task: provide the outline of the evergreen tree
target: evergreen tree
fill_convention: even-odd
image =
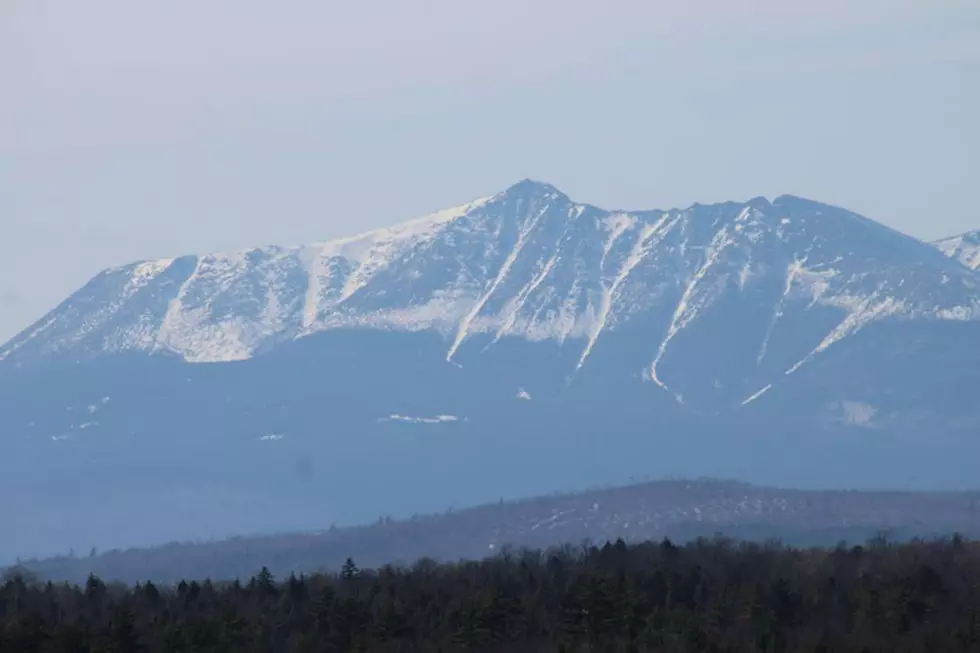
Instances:
[[[352,558],[348,557],[343,565],[341,575],[345,579],[350,579],[359,575],[360,571]]]

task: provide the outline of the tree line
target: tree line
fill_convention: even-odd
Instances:
[[[957,537],[895,544],[879,537],[861,546],[794,548],[775,543],[739,542],[719,537],[675,545],[671,541],[570,546],[545,551],[507,550],[490,559],[441,565],[425,558],[410,566],[361,569],[350,558],[339,572],[277,578],[267,569],[235,582],[185,581],[170,586],[108,584],[93,575],[82,585],[46,583],[21,570],[9,570],[0,586],[0,652],[294,652],[398,651],[635,652],[913,652],[980,651],[980,544]]]

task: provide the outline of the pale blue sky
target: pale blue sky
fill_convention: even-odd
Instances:
[[[0,10],[0,341],[28,325],[102,268],[140,259],[267,244],[320,240],[394,222],[498,190],[526,176],[551,182],[577,199],[609,207],[648,208],[791,193],[845,206],[919,237],[932,238],[980,226],[980,3],[975,0],[691,0],[494,0],[357,0],[139,0],[4,0]]]

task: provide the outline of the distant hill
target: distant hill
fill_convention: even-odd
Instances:
[[[677,480],[653,482],[488,505],[467,510],[400,521],[383,519],[370,526],[196,543],[174,543],[159,547],[106,552],[92,557],[62,557],[23,563],[43,579],[82,582],[92,572],[106,580],[176,582],[182,579],[245,579],[265,565],[279,577],[294,573],[339,569],[349,556],[362,565],[375,567],[390,563],[412,564],[424,556],[443,561],[485,558],[516,547],[540,548],[621,539],[630,542],[669,537],[678,542],[718,534],[748,540],[780,539],[786,544],[832,546],[843,540],[855,545],[882,533],[894,539],[953,535],[980,536],[980,492],[919,493],[903,492],[818,492],[759,487],[734,482]]]

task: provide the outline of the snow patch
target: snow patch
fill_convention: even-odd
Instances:
[[[458,421],[458,417],[451,415],[439,415],[432,417],[417,417],[394,414],[382,419],[378,420],[383,422],[387,421],[421,424],[434,424],[454,422]]]
[[[866,403],[855,401],[848,401],[846,400],[841,402],[841,408],[845,422],[850,424],[862,426],[867,426],[871,425],[874,417],[878,411],[876,407]]]
[[[130,298],[168,269],[175,260],[171,258],[152,261],[148,261],[135,265],[130,275],[130,279],[123,291],[124,300]]]

